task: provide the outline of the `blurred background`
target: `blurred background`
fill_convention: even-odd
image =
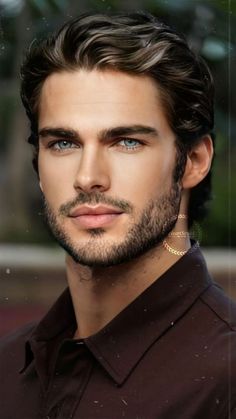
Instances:
[[[216,113],[216,156],[213,175],[213,200],[210,204],[210,216],[200,227],[200,241],[210,269],[216,279],[232,297],[236,298],[236,218],[234,214],[236,195],[236,159],[236,81],[234,76],[236,69],[236,1],[223,0],[62,0],[0,0],[0,193],[0,335],[25,322],[41,316],[52,302],[66,285],[64,270],[64,256],[62,251],[55,245],[43,223],[41,212],[40,196],[37,179],[31,166],[31,150],[27,142],[29,127],[19,97],[19,87],[20,83],[19,70],[24,52],[35,39],[42,38],[56,29],[68,19],[86,11],[147,10],[185,34],[192,48],[201,54],[208,63],[215,79],[216,93],[215,109]]]

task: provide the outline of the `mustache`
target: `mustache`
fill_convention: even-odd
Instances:
[[[86,204],[92,205],[101,204],[111,206],[120,210],[125,213],[131,213],[133,210],[133,205],[128,201],[115,198],[107,196],[99,192],[94,192],[90,193],[80,192],[78,196],[72,200],[66,203],[61,205],[59,209],[59,214],[63,216],[68,216],[70,213],[76,206]]]

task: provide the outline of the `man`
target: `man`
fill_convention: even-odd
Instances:
[[[211,280],[197,243],[190,240],[187,229],[204,215],[204,205],[210,194],[210,171],[213,154],[213,82],[206,64],[190,50],[183,38],[150,15],[135,13],[104,16],[88,14],[66,23],[59,33],[31,48],[22,67],[22,99],[31,123],[30,143],[35,147],[34,162],[44,199],[45,214],[53,235],[66,252],[68,288],[41,322],[28,326],[3,339],[1,353],[2,366],[1,413],[3,418],[56,418],[113,419],[118,418],[173,419],[236,418],[235,369],[236,335],[235,331],[236,307]]]

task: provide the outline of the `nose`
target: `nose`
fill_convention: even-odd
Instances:
[[[95,147],[84,147],[81,153],[78,167],[74,183],[74,188],[78,191],[88,192],[87,193],[97,190],[102,192],[110,188],[110,180],[109,171],[102,150],[99,150]]]

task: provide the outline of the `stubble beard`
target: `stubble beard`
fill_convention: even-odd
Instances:
[[[52,234],[61,247],[71,256],[76,263],[92,267],[108,267],[124,263],[136,258],[144,254],[153,248],[158,246],[173,228],[177,220],[179,210],[181,194],[179,184],[174,181],[169,191],[165,194],[155,200],[150,200],[140,215],[136,222],[132,216],[133,212],[132,204],[126,201],[122,201],[109,198],[98,192],[87,194],[81,192],[76,199],[60,207],[59,212],[57,216],[50,207],[44,197],[44,215],[49,228]],[[79,205],[80,204],[109,204],[115,207],[125,209],[125,212],[129,213],[131,221],[124,239],[116,243],[110,241],[105,238],[106,230],[102,228],[97,228],[86,230],[90,237],[87,241],[81,243],[78,232],[78,241],[72,240],[64,227],[62,220],[68,217],[69,211]]]

